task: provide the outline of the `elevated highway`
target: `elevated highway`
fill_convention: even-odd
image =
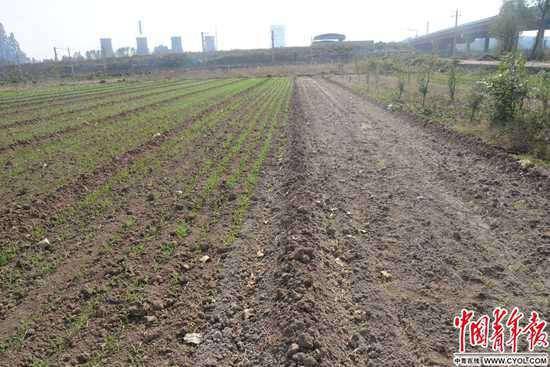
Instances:
[[[477,39],[485,39],[484,49],[486,53],[489,49],[490,39],[490,32],[491,28],[498,16],[491,17],[472,22],[467,23],[460,25],[455,29],[454,27],[438,31],[408,40],[409,44],[418,50],[431,51],[435,46],[440,49],[444,49],[448,47],[451,51],[456,33],[456,40],[457,44],[466,44],[468,49],[471,42]],[[532,30],[537,28],[537,24],[525,24],[522,31]],[[550,19],[547,19],[546,25],[546,29],[550,29]]]

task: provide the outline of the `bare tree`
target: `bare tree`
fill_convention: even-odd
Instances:
[[[534,45],[530,57],[532,59],[542,59],[544,55],[544,49],[545,29],[546,19],[550,13],[550,0],[534,0],[535,4],[534,4],[537,11],[538,30]]]

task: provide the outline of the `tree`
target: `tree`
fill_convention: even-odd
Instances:
[[[2,24],[0,22],[0,63],[15,64],[19,64],[28,62],[29,60],[25,54],[21,49],[20,46],[13,33],[8,36]]]
[[[117,57],[127,57],[132,56],[132,48],[128,47],[123,47],[116,50],[115,55]]]
[[[90,50],[85,52],[86,58],[88,60],[96,60],[101,58],[101,52],[96,50]]]
[[[499,48],[501,53],[508,53],[516,51],[519,39],[519,34],[523,25],[526,23],[530,16],[530,12],[526,4],[525,0],[505,0],[501,8],[500,12],[491,28],[491,32],[499,42]]]
[[[545,34],[545,26],[547,17],[550,15],[550,0],[532,0],[536,12],[538,29],[537,34],[533,48],[531,52],[530,59],[542,59],[544,55],[543,54]]]
[[[168,54],[170,53],[170,49],[166,46],[162,45],[160,45],[154,48],[154,54],[159,55],[163,55]]]

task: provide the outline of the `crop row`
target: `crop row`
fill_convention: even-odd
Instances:
[[[60,136],[68,132],[74,131],[87,126],[93,126],[108,122],[115,122],[122,118],[132,114],[137,114],[150,111],[151,109],[167,103],[172,103],[180,99],[199,93],[235,82],[232,80],[225,80],[208,83],[202,83],[190,85],[183,88],[178,88],[171,90],[156,92],[150,95],[144,95],[140,97],[135,97],[125,101],[122,100],[117,103],[108,103],[108,105],[85,109],[82,113],[65,115],[51,120],[38,123],[17,125],[3,128],[6,134],[0,138],[0,153],[8,148],[12,148],[17,145],[23,145],[46,140],[53,134]]]
[[[224,138],[219,137],[223,143],[220,149],[201,162],[211,168],[207,170],[199,170],[201,178],[194,180],[202,183],[194,186],[191,196],[200,198],[207,188],[211,188],[205,200],[198,199],[203,205],[195,205],[191,212],[172,215],[168,212],[164,213],[165,223],[158,231],[158,235],[147,239],[142,245],[145,250],[139,257],[128,259],[127,265],[132,268],[142,268],[152,262],[155,274],[164,274],[174,267],[178,261],[176,256],[166,256],[167,243],[163,241],[163,234],[171,228],[179,234],[178,229],[185,228],[183,236],[177,240],[172,251],[176,255],[178,248],[184,247],[181,252],[185,253],[191,250],[187,246],[192,243],[208,244],[216,242],[224,227],[223,223],[216,223],[223,217],[222,213],[230,214],[234,211],[235,203],[225,192],[225,187],[220,186],[231,173],[236,163],[242,161],[247,152],[258,148],[258,142],[262,141],[261,147],[268,146],[264,143],[270,139],[265,134],[276,126],[275,116],[282,117],[278,113],[288,91],[283,81],[277,81],[274,87],[276,92],[267,103],[258,103],[256,110],[250,111],[244,121],[235,121],[237,129]],[[185,314],[186,309],[198,307],[215,302],[215,294],[212,283],[207,287],[200,283],[188,284],[182,290],[182,279],[173,272],[171,281],[161,287],[155,286],[155,294],[163,299],[174,299],[172,314],[182,316],[168,322],[179,323],[183,321],[188,327],[198,331],[204,326],[205,319],[195,314]],[[110,284],[110,293],[120,295],[130,285],[136,285],[130,298],[126,293],[126,305],[137,300],[142,302],[151,291],[152,284],[146,281],[138,285],[132,284],[131,277],[125,275]],[[139,325],[129,323],[115,332],[125,353],[133,349],[128,336],[139,329]],[[248,174],[242,174],[238,181],[239,187],[244,185]],[[200,272],[211,273],[215,271],[215,265]],[[109,354],[100,353],[101,360],[108,360]],[[249,166],[244,173],[252,172],[256,166]],[[208,164],[211,159],[216,159],[218,164]],[[189,303],[188,298],[192,292],[194,301]],[[230,155],[231,159],[219,159]],[[209,247],[204,245],[202,252]],[[186,200],[184,195],[181,200]],[[85,330],[80,331],[85,335]]]
[[[36,110],[16,112],[15,116],[7,116],[2,118],[0,122],[1,126],[10,127],[20,125],[28,125],[46,122],[54,118],[60,117],[68,114],[72,114],[80,112],[86,112],[87,109],[92,109],[96,107],[100,107],[124,101],[125,97],[154,95],[159,92],[176,90],[180,87],[183,88],[201,85],[206,82],[194,81],[196,82],[183,82],[173,88],[172,86],[166,86],[155,87],[146,90],[132,91],[129,94],[122,91],[114,96],[108,96],[104,99],[90,102],[72,101],[62,105],[54,105],[48,104]],[[112,101],[115,103],[110,103]]]
[[[174,163],[186,161],[187,151],[193,152],[197,145],[196,139],[200,139],[205,145],[209,145],[211,149],[223,154],[221,147],[226,147],[228,143],[222,144],[209,138],[213,136],[220,138],[225,135],[224,128],[230,128],[226,123],[230,116],[238,117],[253,106],[263,109],[264,119],[268,110],[260,106],[265,105],[266,98],[270,98],[264,87],[259,98],[249,98],[243,99],[228,108],[211,115],[193,125],[191,129],[185,130],[178,136],[163,144],[156,154],[147,156],[122,171],[115,177],[95,192],[89,195],[78,205],[70,211],[65,213],[65,219],[59,221],[58,225],[66,225],[72,228],[77,224],[77,228],[81,228],[82,223],[76,223],[72,221],[93,217],[100,212],[111,211],[113,207],[132,200],[132,194],[144,189],[143,185],[150,179],[157,180],[162,185],[164,181],[159,179],[168,174],[172,185],[182,180],[190,179],[185,171],[178,171],[174,177],[174,169],[180,166]],[[156,200],[173,200],[175,187],[173,187]],[[173,205],[155,205],[164,211],[163,217],[169,218],[169,210]],[[235,139],[235,134],[229,134],[225,142],[230,141],[234,144],[242,143],[242,139]],[[240,122],[249,120],[243,115],[244,119],[237,118],[233,120],[234,128],[241,129]],[[249,126],[246,130],[237,136],[241,137],[250,133]],[[205,156],[198,155],[204,162]],[[124,191],[117,190],[117,188],[124,187]],[[256,112],[255,119],[260,118]],[[252,97],[257,96],[258,90]],[[204,153],[209,154],[208,148]],[[55,241],[62,241],[61,237]],[[156,195],[162,195],[158,191]],[[146,193],[141,191],[142,196]],[[244,100],[246,105],[242,106]]]
[[[101,215],[104,210],[112,207],[113,202],[122,202],[120,198],[116,199],[112,196],[119,193],[116,188],[122,186],[127,187],[130,183],[130,177],[134,180],[150,176],[154,170],[156,162],[169,161],[184,148],[191,153],[196,146],[188,142],[195,140],[214,126],[230,114],[241,110],[240,106],[245,102],[250,103],[257,98],[260,91],[265,95],[267,86],[262,85],[261,88],[255,88],[244,97],[240,98],[228,107],[214,113],[209,114],[174,136],[162,144],[157,151],[147,152],[141,157],[132,162],[129,166],[123,167],[97,189],[86,195],[79,204],[75,206],[73,210],[67,209],[70,214],[57,217],[51,220],[58,224],[77,219],[83,222]],[[41,228],[35,228],[34,232],[39,233],[35,239],[39,240],[41,234],[47,232],[46,225]],[[215,144],[208,139],[207,143]],[[199,146],[208,146],[204,143]]]
[[[73,84],[69,86],[65,86],[61,87],[57,86],[53,87],[49,86],[36,92],[30,92],[30,93],[19,91],[13,96],[11,97],[0,98],[0,106],[13,105],[18,105],[22,106],[40,102],[48,101],[63,98],[68,98],[91,95],[90,94],[107,92],[112,90],[136,86],[140,85],[145,88],[159,83],[158,79],[150,81],[121,82],[102,84]]]
[[[181,348],[171,333],[178,333],[178,325],[184,324],[189,332],[203,332],[206,322],[206,315],[201,312],[186,312],[195,309],[201,310],[214,305],[218,297],[216,283],[212,280],[207,284],[200,282],[187,283],[185,278],[199,275],[199,279],[215,279],[218,265],[213,265],[192,269],[183,277],[171,270],[178,266],[178,255],[189,256],[190,251],[195,251],[212,256],[224,252],[222,239],[227,236],[227,224],[240,222],[238,218],[240,203],[253,192],[251,177],[258,177],[261,167],[271,148],[272,135],[283,118],[283,114],[279,114],[290,91],[287,84],[280,80],[277,86],[277,94],[257,117],[253,132],[245,142],[241,142],[239,137],[226,145],[226,151],[232,149],[238,153],[219,175],[221,185],[217,185],[218,189],[211,192],[204,207],[195,209],[193,213],[183,213],[171,217],[166,226],[171,229],[188,228],[188,237],[183,241],[176,241],[174,254],[159,263],[164,246],[161,235],[154,239],[148,240],[144,247],[156,255],[153,259],[154,274],[171,275],[169,284],[156,285],[145,281],[139,290],[142,299],[153,293],[161,299],[170,299],[174,301],[169,311],[170,315],[163,320],[163,326],[169,333],[164,338],[172,348]],[[250,193],[244,192],[235,199],[223,184],[232,171],[236,163],[243,160],[250,148],[260,148],[256,153],[255,158],[242,174],[238,181],[238,187],[248,186]],[[132,353],[135,346],[130,336],[140,329],[139,324],[130,323],[116,332],[120,347],[118,359]],[[109,354],[96,349],[95,353],[99,356],[99,360],[107,364],[111,362]],[[137,268],[144,263],[143,257],[134,263]],[[212,175],[208,175],[202,185],[203,189]],[[124,303],[118,313],[124,315]],[[200,191],[195,190],[191,195],[199,195]],[[82,335],[92,337],[88,332]],[[211,171],[216,172],[219,165]],[[241,143],[240,149],[235,148]],[[190,249],[190,244],[196,244]],[[116,288],[110,292],[116,293]]]
[[[140,85],[133,85],[115,88],[104,92],[98,92],[91,95],[76,95],[70,98],[54,98],[40,102],[33,102],[22,105],[9,105],[1,109],[0,116],[6,124],[12,124],[18,121],[25,121],[39,118],[43,119],[54,113],[59,114],[72,111],[72,107],[79,106],[90,106],[99,105],[121,96],[148,93],[160,89],[166,89],[173,87],[183,86],[199,82],[201,80],[174,80],[154,83],[149,83],[145,86]]]
[[[162,109],[152,109],[136,115],[129,115],[119,119],[114,124],[101,124],[64,135],[62,139],[49,142],[36,147],[24,147],[0,157],[0,166],[6,167],[0,181],[4,185],[0,190],[0,194],[14,194],[18,191],[24,190],[19,196],[30,195],[54,190],[68,180],[91,171],[102,163],[126,152],[178,125],[184,118],[189,117],[237,93],[245,88],[258,83],[258,80],[246,80],[188,96],[181,100],[177,99],[163,105]]]

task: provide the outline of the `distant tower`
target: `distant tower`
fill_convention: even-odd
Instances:
[[[271,28],[270,36],[270,40],[271,48],[279,48],[286,47],[285,34],[285,27],[282,25],[272,25]]]
[[[101,57],[105,58],[109,58],[114,57],[114,54],[112,44],[112,40],[109,38],[102,38],[100,39],[101,51]]]
[[[143,29],[142,20],[138,21],[138,27],[139,37],[136,38],[136,46],[137,44],[136,50],[136,54],[139,55],[148,55],[149,53],[147,38],[143,36]]]
[[[202,42],[202,46],[203,52],[215,52],[216,50],[216,37],[203,32],[201,34]]]
[[[171,49],[172,53],[176,53],[180,54],[184,52],[183,51],[182,40],[180,36],[173,36],[175,37],[171,37]]]
[[[148,55],[149,53],[147,38],[145,37],[137,37],[136,40],[137,45],[136,54],[139,55]]]

